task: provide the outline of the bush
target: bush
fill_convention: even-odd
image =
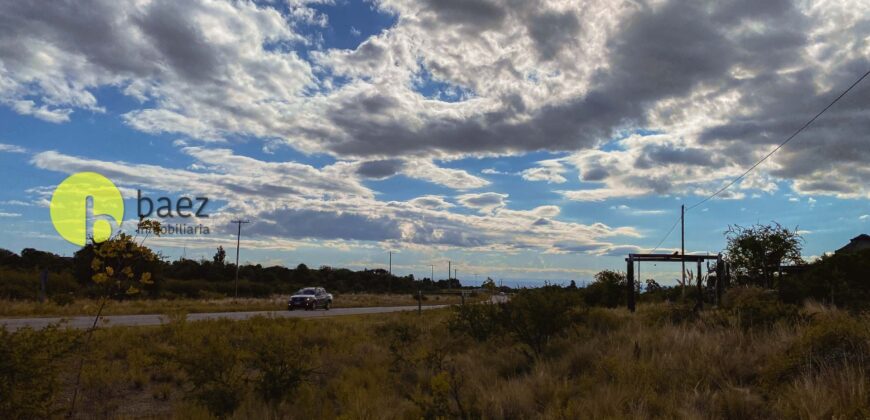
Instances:
[[[587,305],[592,306],[602,306],[612,308],[625,304],[627,298],[626,293],[626,281],[625,274],[607,269],[596,274],[594,282],[584,289],[584,298]]]
[[[735,317],[738,325],[743,328],[762,327],[767,327],[780,320],[787,319],[796,319],[799,310],[794,305],[782,303],[778,298],[775,292],[766,290],[756,287],[736,287],[727,291],[723,298],[722,307]]]
[[[454,315],[448,322],[448,327],[450,331],[454,333],[465,334],[480,342],[486,341],[491,337],[503,331],[501,317],[502,311],[502,307],[496,304],[480,304],[478,305],[460,305],[454,306]]]
[[[647,321],[651,324],[655,325],[672,324],[680,324],[694,321],[698,319],[698,313],[694,308],[696,304],[687,302],[679,302],[675,303],[667,303],[655,304],[642,307],[642,313]]]
[[[26,328],[11,332],[0,326],[0,412],[4,418],[15,419],[52,417],[57,412],[52,407],[59,387],[58,375],[62,362],[61,356],[70,350],[73,338],[72,334],[58,330],[56,326],[51,326],[41,330]]]
[[[540,356],[546,346],[552,338],[566,329],[572,324],[581,320],[585,306],[579,293],[563,289],[556,286],[546,286],[541,288],[525,290],[513,297],[509,303],[501,306],[503,312],[502,321],[505,330],[519,342],[526,345],[535,356]]]
[[[314,361],[299,337],[306,333],[298,330],[299,322],[294,322],[289,326],[272,324],[268,319],[254,319],[250,331],[250,339],[246,341],[246,346],[251,348],[250,359],[247,366],[258,372],[254,380],[254,388],[260,398],[267,403],[274,405],[289,399],[300,385],[314,372]]]
[[[792,303],[799,303],[810,298],[823,302],[854,310],[860,310],[870,307],[870,281],[866,281],[870,270],[870,249],[853,253],[841,253],[823,257],[811,265],[807,271],[795,275],[785,276],[780,285],[780,294],[783,300]]]
[[[178,329],[175,337],[177,344],[174,360],[185,374],[192,387],[190,395],[213,414],[222,417],[232,414],[244,399],[247,389],[245,385],[246,374],[243,362],[246,352],[242,345],[242,338],[229,326],[234,321],[223,320],[207,323],[211,325],[198,324],[195,329],[191,324]]]
[[[802,373],[809,373],[816,372],[825,367],[850,366],[863,367],[870,358],[870,333],[866,321],[841,314],[821,315],[791,344],[783,355],[777,355],[769,361],[765,374],[768,383],[774,384]]]

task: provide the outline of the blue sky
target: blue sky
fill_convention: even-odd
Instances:
[[[665,2],[651,8],[630,3],[617,11],[602,4],[516,6],[488,0],[461,2],[378,2],[190,3],[155,0],[136,5],[119,2],[88,12],[65,4],[28,12],[28,5],[0,6],[11,30],[0,37],[0,216],[7,227],[0,246],[17,252],[28,246],[69,255],[77,249],[55,233],[48,216],[51,191],[71,173],[88,170],[106,174],[125,194],[128,221],[134,218],[136,189],[153,197],[208,196],[210,218],[184,222],[211,226],[211,234],[148,239],[166,258],[210,258],[218,244],[234,252],[233,218],[244,217],[255,222],[243,228],[242,260],[254,263],[362,268],[385,267],[392,249],[394,273],[428,276],[434,263],[437,277],[446,277],[447,260],[455,261],[461,280],[501,279],[528,282],[587,280],[600,269],[623,269],[625,253],[651,251],[677,219],[680,204],[693,205],[735,177],[818,111],[868,68],[868,14],[858,10],[837,14],[842,31],[828,31],[826,11],[786,2],[772,15],[714,2],[704,8]],[[867,132],[869,88],[863,83],[807,131],[725,194],[694,209],[686,217],[686,247],[689,252],[721,252],[727,225],[776,222],[803,232],[805,257],[817,257],[870,230]],[[644,275],[668,283],[677,276],[676,266],[643,267]],[[661,244],[666,253],[679,247],[678,228]],[[818,52],[851,44],[854,49]]]

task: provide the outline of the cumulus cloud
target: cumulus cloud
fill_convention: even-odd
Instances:
[[[698,194],[714,189],[780,141],[870,65],[869,4],[835,3],[714,1],[687,4],[673,0],[650,2],[591,2],[574,4],[552,1],[519,2],[490,0],[456,1],[383,0],[374,5],[382,12],[398,15],[397,23],[351,49],[313,49],[304,60],[296,50],[312,47],[312,41],[297,31],[298,24],[325,26],[329,18],[303,1],[294,1],[284,8],[272,3],[131,1],[101,1],[84,8],[50,2],[6,2],[0,10],[0,103],[19,113],[63,124],[80,111],[104,112],[93,92],[102,87],[114,87],[143,104],[122,116],[131,127],[150,133],[179,133],[195,139],[217,141],[243,136],[282,141],[300,150],[363,160],[360,170],[381,178],[393,170],[384,162],[399,153],[411,159],[406,174],[455,188],[480,188],[486,180],[432,164],[432,159],[523,153],[540,149],[576,152],[563,163],[576,164],[583,180],[606,184],[600,192],[567,194],[582,199],[648,193]],[[761,169],[772,177],[756,188],[769,192],[778,180],[788,180],[797,193],[832,195],[845,198],[868,197],[866,168],[867,90],[863,85]],[[423,73],[426,79],[465,93],[455,102],[425,96],[418,91]],[[567,180],[554,163],[523,171],[525,179],[561,183]],[[641,129],[656,136],[640,135],[619,149],[601,147],[611,139]]]
[[[560,222],[558,206],[544,206],[528,211],[510,210],[505,194],[472,192],[491,185],[490,181],[450,163],[462,159],[520,156],[543,150],[564,152],[559,159],[541,161],[519,173],[526,180],[558,184],[561,198],[578,201],[600,201],[656,195],[701,197],[720,188],[780,142],[870,66],[870,2],[844,2],[650,1],[587,2],[482,0],[381,0],[372,7],[397,16],[396,23],[350,49],[326,48],[300,31],[302,25],[326,27],[330,20],[307,1],[265,2],[138,0],[97,1],[85,6],[41,0],[0,3],[0,104],[17,113],[57,124],[106,111],[96,92],[114,88],[134,102],[120,119],[134,129],[151,134],[170,133],[192,162],[188,169],[166,168],[152,164],[98,161],[51,151],[36,154],[31,161],[39,168],[67,172],[96,169],[128,186],[144,186],[169,191],[195,190],[234,200],[230,211],[261,215],[253,232],[297,238],[400,242],[413,245],[572,250],[605,255],[626,250],[602,238],[639,235],[634,228]],[[784,184],[800,197],[870,198],[867,138],[870,83],[865,82],[808,130],[720,198],[737,199],[776,191]],[[467,193],[450,200],[477,211],[470,215],[451,212],[453,204],[438,195],[384,203],[363,181],[401,175]],[[336,163],[320,167],[290,162],[265,162],[231,152],[232,143],[241,138],[262,141],[270,151],[279,142],[303,152],[331,154]],[[582,186],[571,185],[566,174],[576,171]],[[0,146],[0,151],[17,153],[23,150]],[[486,168],[486,176],[507,173]]]
[[[405,201],[380,201],[359,182],[356,164],[340,162],[320,168],[289,162],[267,162],[236,154],[228,150],[185,146],[182,151],[195,160],[201,169],[195,170],[165,168],[154,165],[92,160],[51,151],[38,153],[31,160],[32,164],[43,169],[67,173],[96,171],[107,176],[123,189],[134,187],[148,190],[203,195],[214,201],[228,203],[210,213],[208,222],[219,232],[228,233],[230,219],[242,213],[254,221],[246,230],[259,242],[274,238],[275,243],[262,246],[271,249],[282,246],[295,247],[303,240],[367,242],[379,242],[414,249],[460,248],[496,251],[513,251],[525,249],[550,249],[555,241],[571,238],[586,238],[604,247],[613,245],[602,239],[619,236],[640,237],[633,227],[613,227],[599,223],[587,225],[556,220],[561,210],[556,206],[546,205],[529,210],[512,210],[507,208],[507,195],[495,193],[464,194],[455,199],[462,205],[479,210],[478,214],[460,214],[449,211],[454,206],[441,196],[424,196]],[[38,195],[50,194],[51,188],[33,190]]]
[[[473,194],[465,194],[457,197],[457,201],[466,207],[473,208],[485,213],[489,213],[496,209],[506,206],[508,194],[503,194],[491,192],[485,192],[487,193]]]
[[[402,173],[409,177],[424,180],[451,188],[461,190],[481,188],[490,184],[490,182],[480,177],[471,174],[464,170],[460,169],[448,168],[440,167],[431,161],[425,160],[415,160],[406,164]]]
[[[539,166],[521,171],[522,178],[529,181],[545,181],[548,183],[562,184],[568,181],[563,175],[566,171],[566,170],[559,160],[545,160],[545,161],[536,162]]]
[[[455,206],[454,205],[445,200],[443,196],[429,195],[418,197],[409,201],[410,204],[430,209],[438,210],[447,209]]]

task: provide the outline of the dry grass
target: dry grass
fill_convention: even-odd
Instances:
[[[265,331],[267,337],[289,337],[293,348],[304,349],[306,365],[317,368],[283,403],[267,404],[260,399],[254,387],[242,381],[234,393],[241,401],[230,418],[657,418],[713,419],[822,418],[866,418],[870,416],[869,363],[870,335],[866,318],[816,306],[806,309],[817,315],[800,320],[779,321],[763,328],[745,329],[726,314],[709,311],[697,320],[673,323],[653,315],[662,308],[649,306],[632,315],[622,310],[593,309],[584,319],[550,341],[542,355],[529,358],[509,336],[495,336],[481,342],[449,330],[445,323],[453,316],[451,310],[431,310],[419,315],[413,313],[345,317],[308,321],[285,319],[259,319],[237,322],[221,320],[186,323],[177,321],[158,328],[110,328],[98,331],[87,366],[84,417],[124,417],[148,415],[158,418],[214,418],[194,396],[188,372],[174,360],[180,350],[197,358],[254,357],[262,346],[249,331]],[[251,375],[251,370],[228,370],[224,372]],[[222,360],[215,369],[224,369],[229,364]]]
[[[220,312],[267,311],[286,309],[288,296],[274,296],[269,298],[177,299],[141,299],[125,301],[109,301],[103,311],[104,315],[160,314],[183,311],[189,313]],[[84,315],[94,315],[99,307],[100,301],[89,299],[78,299],[67,305],[59,305],[50,301],[43,303],[32,301],[0,300],[0,317],[60,317]],[[335,295],[334,307],[339,308],[352,307],[407,306],[417,305],[417,301],[409,294],[370,294],[369,293]],[[458,304],[462,298],[455,295],[427,295],[422,305]]]

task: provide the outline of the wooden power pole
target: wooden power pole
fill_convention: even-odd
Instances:
[[[235,293],[234,294],[236,300],[238,297],[238,286],[239,268],[240,270],[239,261],[240,237],[241,229],[241,225],[249,223],[251,222],[247,220],[242,220],[240,219],[231,221],[231,223],[236,223],[238,226],[237,237],[236,260],[236,270],[234,284]]]
[[[681,273],[683,294],[685,294],[686,280],[685,255],[685,227],[684,222],[685,210],[685,206],[681,204]]]

